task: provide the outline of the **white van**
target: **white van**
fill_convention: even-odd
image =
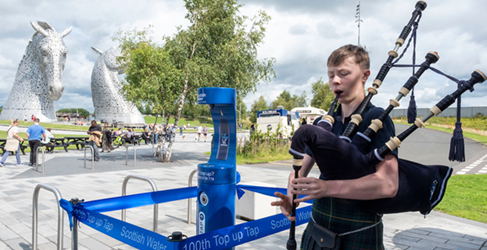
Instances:
[[[303,118],[305,119],[307,124],[312,124],[315,118],[316,119],[318,117],[325,115],[326,115],[326,111],[322,109],[316,108],[309,106],[307,107],[297,107],[291,110],[291,113],[295,112],[299,113],[300,121],[301,123]]]
[[[273,109],[261,111],[257,111],[257,128],[260,132],[265,133],[268,131],[275,133],[280,124],[280,131],[283,137],[290,137],[293,130],[294,125],[294,132],[298,129],[300,125],[299,120],[299,114],[296,112],[290,112],[286,110],[279,106],[278,109]]]

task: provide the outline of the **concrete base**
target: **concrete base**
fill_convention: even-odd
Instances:
[[[236,204],[236,214],[238,218],[245,220],[254,220],[259,219],[270,216],[280,213],[279,207],[274,207],[269,204],[273,201],[278,201],[277,197],[272,197],[256,193],[244,189],[245,193],[240,200],[237,197]],[[261,182],[248,182],[240,184],[256,186],[272,187],[276,187],[276,185],[272,185],[267,183]]]

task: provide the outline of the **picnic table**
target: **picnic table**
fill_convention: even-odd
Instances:
[[[67,147],[70,146],[66,144],[65,141],[67,139],[63,138],[51,138],[50,142],[46,144],[41,144],[41,146],[52,147],[57,148],[55,147],[60,147],[64,148],[65,151],[68,152]]]
[[[25,155],[25,150],[28,146],[28,141],[27,139],[24,139],[24,141],[19,141],[20,147],[20,149],[23,155]],[[6,149],[5,151],[4,147],[6,143],[7,139],[0,139],[0,147],[2,150],[2,154],[5,153]],[[27,145],[23,145],[25,142]]]
[[[90,137],[81,137],[77,136],[79,137],[64,137],[65,141],[64,144],[66,147],[66,148],[70,145],[76,145],[76,146],[79,151],[80,147],[83,149],[87,143],[89,138]]]

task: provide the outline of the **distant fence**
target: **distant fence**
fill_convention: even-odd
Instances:
[[[477,115],[478,114],[487,115],[487,107],[462,107],[461,110],[461,116],[464,117],[472,117]],[[455,107],[453,108],[448,108],[437,116],[441,117],[456,117],[457,108]],[[394,118],[395,117],[407,117],[407,109],[395,109],[390,113],[390,117]],[[423,117],[428,115],[429,113],[429,108],[418,108],[417,111],[417,116],[419,116]]]

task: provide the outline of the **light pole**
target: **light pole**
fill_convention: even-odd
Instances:
[[[357,6],[356,12],[356,16],[355,17],[357,18],[355,22],[358,22],[358,46],[360,46],[360,23],[364,21],[362,19],[361,21],[360,14],[360,0],[359,3]]]

